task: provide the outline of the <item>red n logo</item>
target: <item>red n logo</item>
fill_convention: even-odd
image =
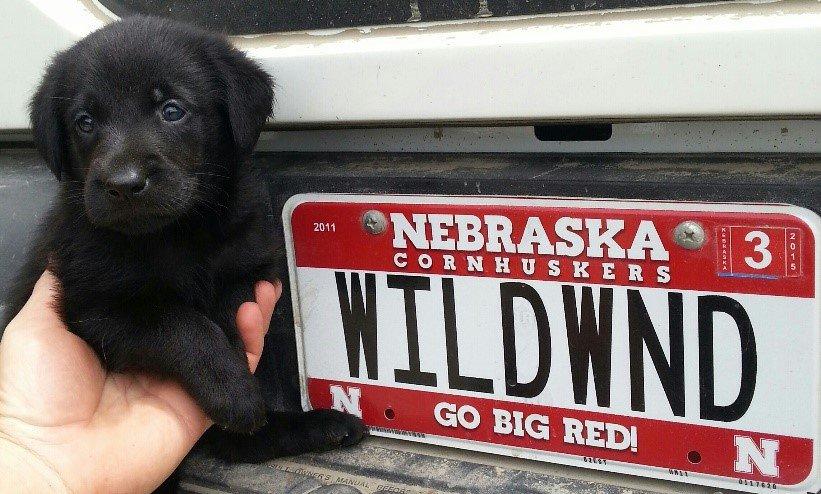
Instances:
[[[362,414],[360,406],[361,389],[357,387],[348,387],[345,389],[339,385],[331,385],[329,388],[332,399],[332,408],[341,411],[346,412],[361,418]]]
[[[779,441],[772,439],[760,439],[760,445],[756,445],[752,438],[745,436],[735,436],[734,440],[737,454],[733,469],[737,472],[749,474],[753,473],[753,464],[762,475],[770,477],[779,477],[779,469],[777,465],[777,453],[779,449]]]

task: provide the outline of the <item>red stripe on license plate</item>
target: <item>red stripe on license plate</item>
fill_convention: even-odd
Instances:
[[[409,436],[400,431],[468,440],[584,457],[593,464],[602,460],[647,465],[680,472],[682,476],[693,472],[787,485],[794,485],[806,479],[812,467],[813,441],[809,439],[602,413],[390,387],[351,382],[309,379],[308,390],[312,408],[332,408],[358,407],[363,419],[370,426],[396,432],[397,436]],[[778,451],[777,461],[770,471],[765,464],[767,449]]]
[[[296,252],[296,266],[360,270],[540,280],[774,295],[797,297],[814,297],[814,237],[809,227],[795,216],[775,213],[744,214],[715,212],[502,206],[488,205],[313,203],[296,206],[291,219],[295,243],[301,246]],[[674,242],[674,230],[684,219],[699,224],[705,233],[703,248],[685,249]],[[385,217],[387,230],[379,235],[370,234],[362,226],[362,215],[368,211],[378,211]]]

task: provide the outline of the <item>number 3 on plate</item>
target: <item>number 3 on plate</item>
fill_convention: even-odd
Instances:
[[[753,250],[761,255],[760,259],[756,260],[751,256],[746,256],[744,259],[746,264],[751,268],[759,270],[764,269],[770,265],[772,261],[772,255],[767,248],[770,243],[770,238],[766,233],[756,230],[748,232],[744,239],[748,242],[753,243]]]

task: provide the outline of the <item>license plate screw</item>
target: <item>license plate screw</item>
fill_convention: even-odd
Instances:
[[[693,250],[701,248],[706,240],[706,234],[701,224],[695,221],[688,220],[677,225],[674,231],[674,238],[676,243],[683,248]]]
[[[375,235],[383,233],[386,229],[387,224],[385,216],[382,212],[375,210],[369,210],[364,213],[362,217],[362,224],[364,229],[369,233]]]

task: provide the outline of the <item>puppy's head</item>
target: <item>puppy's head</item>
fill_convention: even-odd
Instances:
[[[182,24],[148,17],[133,17],[101,28],[56,57],[48,69],[31,103],[31,117],[35,143],[56,176],[65,182],[69,199],[80,202],[91,223],[132,235],[154,231],[185,216],[212,210],[235,166],[250,153],[272,108],[272,81],[265,72],[222,38]]]

